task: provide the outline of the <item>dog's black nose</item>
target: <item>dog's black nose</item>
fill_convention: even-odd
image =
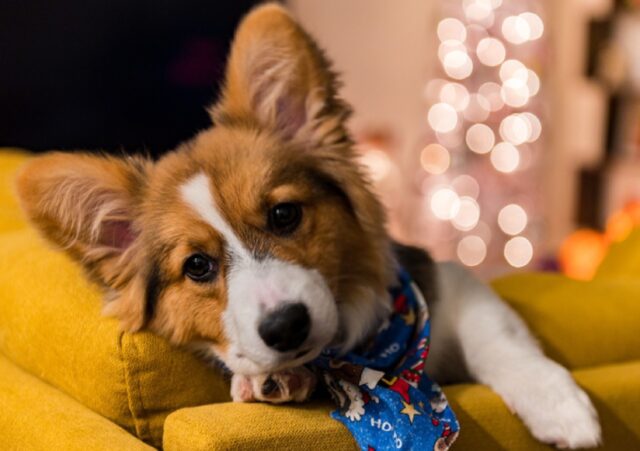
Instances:
[[[270,313],[262,319],[258,327],[259,334],[265,343],[270,347],[281,352],[289,351],[298,348],[306,339],[309,334],[311,323],[310,317],[307,309],[305,305],[301,303],[288,303]]]

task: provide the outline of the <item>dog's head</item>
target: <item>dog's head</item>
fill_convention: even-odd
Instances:
[[[215,124],[157,162],[144,159],[56,153],[31,160],[18,177],[18,192],[27,215],[45,236],[83,263],[91,276],[109,289],[105,311],[119,318],[124,328],[133,331],[146,327],[180,344],[193,344],[212,351],[233,371],[246,374],[274,371],[312,360],[328,344],[349,348],[365,336],[384,313],[385,291],[393,272],[383,212],[354,160],[352,145],[345,127],[349,109],[336,95],[336,80],[320,50],[283,9],[270,4],[254,10],[241,23],[233,44],[220,101],[210,110]]]

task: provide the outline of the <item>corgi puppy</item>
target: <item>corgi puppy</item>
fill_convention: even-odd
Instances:
[[[544,356],[522,321],[488,288],[455,263],[436,264],[421,250],[392,243],[385,229],[385,214],[356,161],[352,143],[345,124],[351,110],[338,96],[336,78],[321,50],[280,5],[266,4],[252,11],[240,24],[232,46],[221,97],[210,110],[214,125],[156,162],[143,157],[117,157],[78,153],[53,153],[30,160],[18,176],[17,187],[23,209],[42,234],[82,264],[90,277],[106,289],[104,313],[119,318],[123,329],[134,332],[146,327],[177,345],[187,345],[219,361],[233,374],[231,389],[235,401],[304,401],[315,385],[314,375],[303,366],[329,346],[346,352],[367,341],[390,312],[388,287],[394,283],[398,266],[406,267],[431,304],[432,344],[426,372],[440,382],[475,380],[492,388],[540,441],[562,447],[590,447],[599,444],[601,433],[595,409],[566,369]]]

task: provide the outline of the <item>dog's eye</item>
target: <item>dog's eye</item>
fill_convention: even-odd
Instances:
[[[212,258],[205,254],[198,253],[190,256],[184,261],[183,270],[184,274],[191,279],[197,282],[207,282],[212,280],[215,276],[217,272],[217,264]]]
[[[289,202],[278,204],[271,208],[268,219],[270,229],[277,234],[285,234],[292,233],[300,224],[302,217],[302,209],[300,205],[296,203]]]

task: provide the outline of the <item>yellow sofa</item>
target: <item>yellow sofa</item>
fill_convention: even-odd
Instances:
[[[229,403],[228,384],[218,373],[185,350],[172,348],[163,340],[148,333],[128,334],[120,331],[115,320],[100,316],[100,291],[84,279],[79,268],[62,254],[49,248],[23,221],[12,193],[11,178],[27,155],[16,151],[0,151],[0,442],[0,449],[59,450],[138,450],[158,448],[169,450],[256,449],[355,449],[354,443],[344,426],[328,417],[332,404],[324,399],[297,406]],[[640,263],[640,233],[633,234],[629,241],[613,248],[597,279],[583,283],[552,274],[520,274],[494,281],[494,287],[526,320],[550,356],[570,368],[579,384],[589,393],[600,415],[604,433],[604,450],[640,449]],[[489,450],[550,449],[534,441],[519,420],[510,414],[501,400],[486,387],[475,384],[445,386],[446,393],[461,422],[462,432],[454,449]]]

